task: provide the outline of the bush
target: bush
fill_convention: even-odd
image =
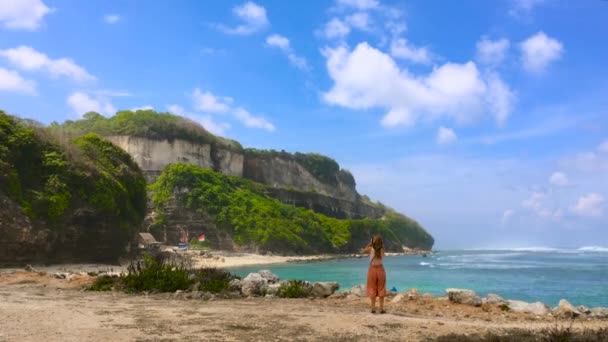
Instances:
[[[146,254],[143,261],[138,261],[130,264],[128,268],[128,273],[124,276],[122,276],[122,280],[127,291],[132,292],[150,291],[169,292],[174,292],[178,290],[187,290],[193,283],[189,276],[191,272],[187,264],[183,262],[179,263],[172,262],[168,262],[160,257],[152,257]]]
[[[224,270],[215,268],[203,268],[205,269],[198,270],[194,281],[200,283],[198,290],[203,291],[214,293],[218,293],[229,290],[230,281],[238,278],[231,273]]]
[[[312,288],[308,284],[301,280],[290,280],[289,282],[281,283],[281,284],[277,292],[277,296],[281,298],[304,298],[309,296]]]
[[[580,331],[573,330],[571,326],[567,327],[558,325],[536,331],[523,329],[517,329],[501,333],[489,332],[485,334],[471,335],[461,335],[454,333],[426,340],[436,342],[480,342],[484,341],[501,342],[599,342],[606,341],[606,336],[608,336],[608,328],[592,329],[586,328]]]
[[[85,288],[86,291],[110,291],[117,287],[121,287],[121,278],[117,276],[101,275],[103,276],[98,276],[95,280],[93,284]]]

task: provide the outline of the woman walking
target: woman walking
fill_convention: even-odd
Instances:
[[[378,235],[375,235],[368,245],[363,249],[363,253],[369,254],[370,260],[370,264],[368,269],[367,282],[367,293],[371,301],[371,313],[376,313],[376,297],[379,297],[379,305],[380,313],[383,314],[387,311],[384,310],[384,298],[386,294],[385,285],[386,287],[386,273],[382,263],[384,255],[384,247],[382,238]]]

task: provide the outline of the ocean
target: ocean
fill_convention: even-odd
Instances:
[[[384,262],[387,273],[387,289],[394,287],[400,292],[413,288],[436,295],[445,295],[445,288],[464,288],[473,290],[482,296],[492,293],[498,294],[504,298],[528,301],[540,301],[552,306],[557,305],[560,299],[565,298],[575,305],[598,306],[608,307],[608,248],[598,247],[584,247],[577,249],[525,248],[502,250],[439,250],[427,257],[417,256],[387,256]],[[233,268],[232,272],[244,277],[250,272],[255,272],[261,269],[268,269],[275,273],[282,279],[299,279],[313,281],[338,281],[342,290],[349,289],[358,284],[365,284],[367,267],[369,262],[368,258],[349,258],[318,262],[281,264]]]

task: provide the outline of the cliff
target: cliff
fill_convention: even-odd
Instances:
[[[12,264],[36,261],[114,261],[124,253],[136,231],[140,229],[146,208],[145,180],[140,170],[127,153],[96,135],[88,135],[64,141],[51,134],[47,129],[31,121],[20,119],[0,112],[0,264]]]

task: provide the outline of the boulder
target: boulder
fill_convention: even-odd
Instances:
[[[448,297],[451,302],[469,305],[476,306],[482,306],[482,300],[474,291],[465,289],[456,289],[452,288],[446,290]]]
[[[315,297],[318,297],[323,298],[328,297],[334,293],[335,291],[339,289],[339,284],[336,282],[316,282],[312,284],[312,288],[311,295]]]
[[[277,293],[281,285],[280,283],[275,283],[277,284],[270,284],[267,286],[266,293],[267,295],[271,295],[276,296]]]
[[[403,294],[398,294],[398,295],[394,297],[391,301],[391,303],[397,303],[402,301],[405,297],[405,295]]]
[[[367,290],[366,285],[365,285],[359,284],[361,285],[356,285],[350,290],[350,294],[354,296],[363,297],[367,296]]]
[[[406,298],[409,300],[413,300],[418,299],[421,295],[421,293],[415,288],[413,288],[408,290],[403,294],[408,297]]]
[[[269,270],[261,270],[258,272],[262,277],[262,278],[266,279],[268,283],[272,284],[277,283],[278,283],[279,279],[279,277],[275,274],[273,273]]]
[[[507,301],[498,295],[496,294],[489,294],[483,299],[483,303],[486,303],[492,305],[502,305],[507,304]]]
[[[608,318],[608,308],[606,307],[595,307],[597,308],[592,308],[589,310],[592,317],[599,318]]]
[[[238,291],[240,294],[242,287],[242,280],[238,279],[234,279],[230,281],[229,285],[229,289],[232,291]]]
[[[590,312],[589,308],[583,305],[581,305],[577,307],[577,310],[582,314],[590,314],[591,310]]]
[[[545,304],[541,302],[528,303],[528,302],[516,300],[508,300],[507,303],[510,311],[516,312],[520,312],[529,313],[537,315],[545,315],[550,313],[551,311],[550,307]]]
[[[257,273],[251,273],[241,281],[241,292],[246,296],[260,296],[264,295],[267,288],[268,281],[264,278],[263,278],[261,274]]]
[[[25,266],[25,271],[30,272],[35,272],[34,268],[30,265],[29,264]]]
[[[553,309],[552,312],[554,316],[564,318],[573,318],[577,317],[581,315],[581,312],[569,302],[565,299],[561,299],[559,302],[558,306]]]
[[[351,293],[348,291],[345,291],[341,292],[337,292],[329,296],[328,298],[335,299],[344,299]]]

